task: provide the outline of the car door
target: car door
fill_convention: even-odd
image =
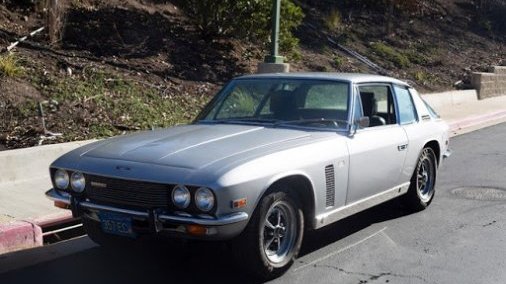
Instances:
[[[397,118],[391,84],[365,84],[357,86],[355,90],[355,110],[354,117],[369,116],[370,125],[357,130],[348,140],[350,156],[349,175],[349,184],[346,204],[349,204],[393,188],[398,187],[408,144],[407,134],[397,122]]]
[[[427,112],[418,112],[416,108],[413,95],[417,95],[415,90],[406,86],[393,85],[394,94],[397,104],[399,123],[403,129],[405,131],[409,141],[409,145],[407,152],[402,174],[400,178],[402,182],[408,182],[412,175],[419,156],[424,145],[429,139],[434,132],[429,113]]]

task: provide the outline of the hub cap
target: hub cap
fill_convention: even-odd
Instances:
[[[296,231],[296,224],[295,211],[291,205],[284,201],[278,201],[271,205],[266,215],[264,222],[263,230],[262,234],[263,240],[262,242],[265,255],[269,261],[275,264],[284,262],[291,253],[294,246],[297,232]]]
[[[417,177],[417,181],[416,179],[418,193],[422,201],[426,202],[430,200],[434,192],[434,167],[432,159],[430,158],[430,154],[426,149],[422,155],[418,164]]]

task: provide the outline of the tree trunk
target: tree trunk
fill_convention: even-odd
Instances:
[[[394,8],[395,4],[393,0],[390,0],[388,5],[389,5],[387,13],[387,19],[385,25],[385,31],[387,36],[389,36],[392,34],[393,26],[394,12]]]
[[[48,10],[47,25],[49,36],[51,46],[52,45],[58,45],[61,40],[63,34],[63,30],[65,13],[65,0],[48,0]]]

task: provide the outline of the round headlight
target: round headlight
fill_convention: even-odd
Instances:
[[[183,185],[179,185],[175,186],[172,192],[172,200],[175,206],[181,209],[186,209],[189,205],[191,200],[191,196],[189,190]]]
[[[55,172],[54,176],[54,180],[55,186],[59,189],[63,190],[67,188],[69,184],[69,176],[66,170],[59,169]]]
[[[78,193],[82,193],[84,191],[86,183],[85,184],[85,179],[84,175],[80,172],[73,172],[71,176],[71,186],[74,191]]]
[[[214,195],[210,189],[203,187],[201,187],[196,191],[195,196],[195,203],[198,209],[204,212],[207,212],[213,209],[215,201]]]

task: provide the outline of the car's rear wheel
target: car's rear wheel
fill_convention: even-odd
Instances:
[[[419,158],[412,176],[409,190],[405,197],[406,204],[413,210],[418,211],[422,210],[429,206],[434,197],[435,191],[435,186],[437,171],[437,162],[435,152],[429,147],[423,148],[423,150]]]
[[[262,198],[251,219],[245,231],[232,243],[234,252],[238,258],[238,262],[248,271],[265,280],[278,277],[290,267],[297,256],[301,246],[304,228],[304,221],[301,207],[296,199],[287,193],[287,191],[281,189],[268,194]]]

